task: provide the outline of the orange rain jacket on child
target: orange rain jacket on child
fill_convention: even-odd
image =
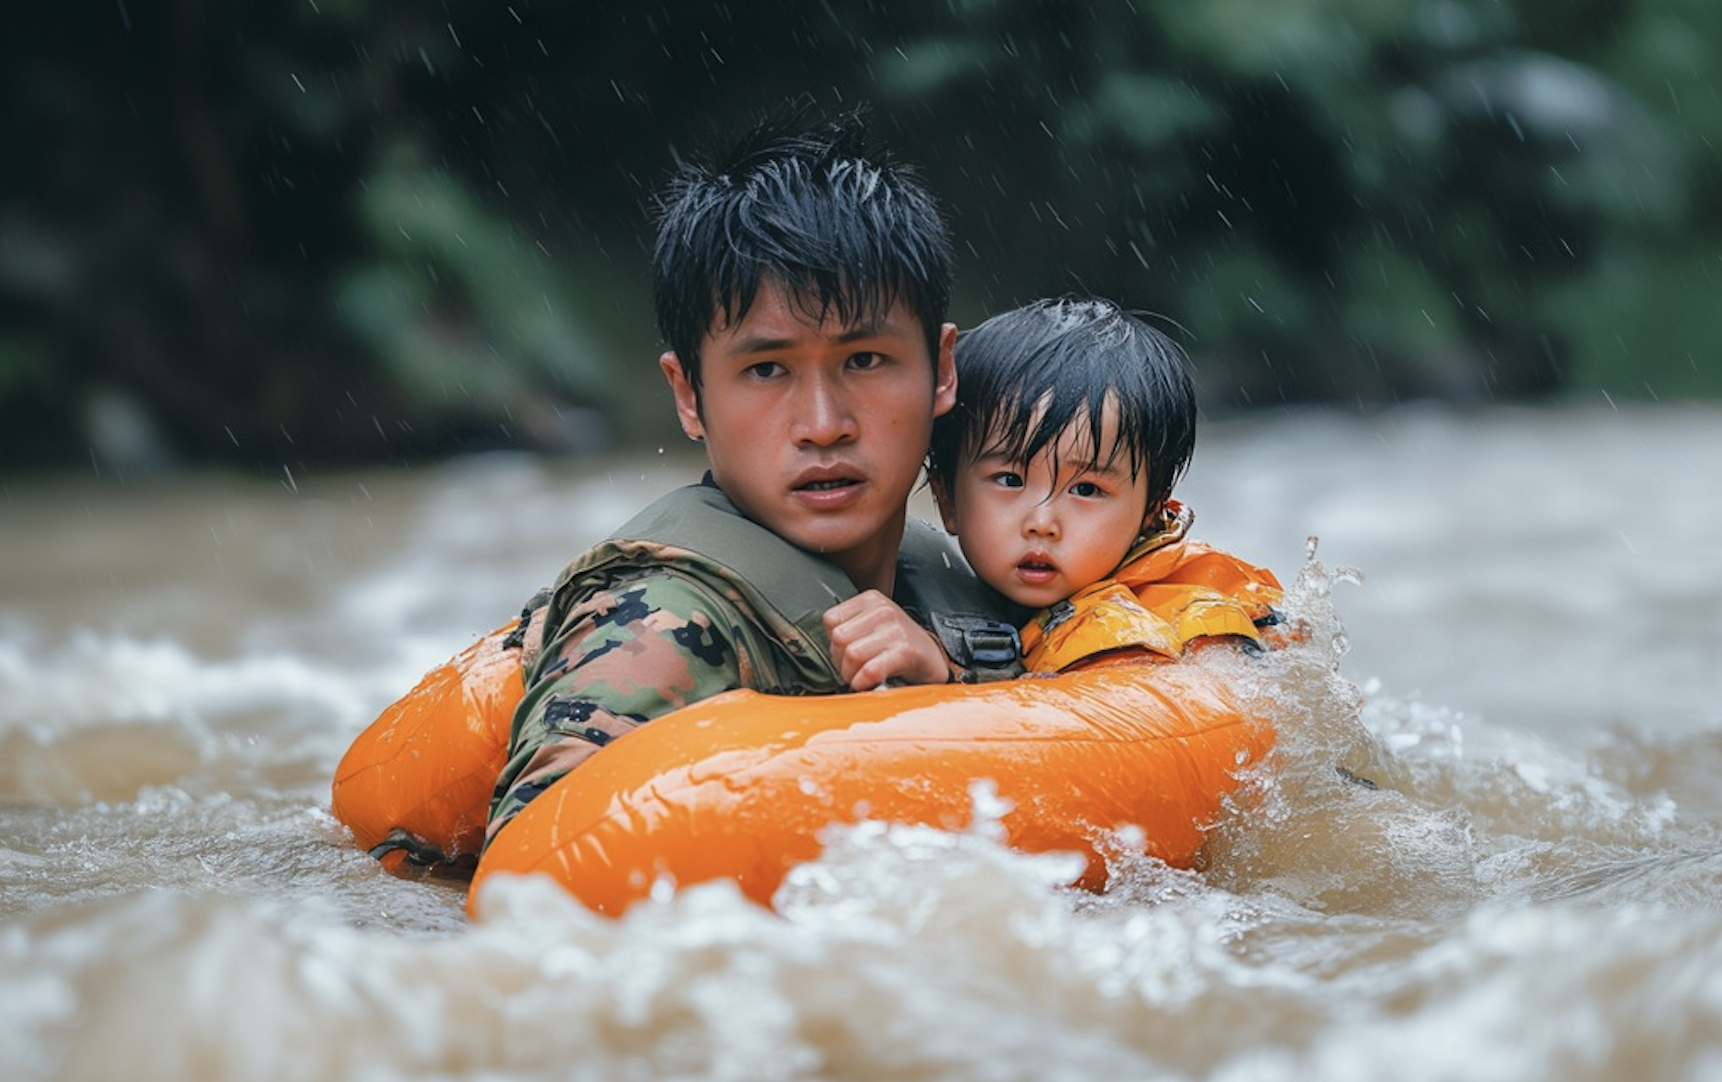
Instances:
[[[1274,608],[1283,592],[1273,573],[1187,537],[1195,516],[1174,499],[1168,503],[1162,528],[1136,543],[1113,575],[1038,613],[1022,630],[1024,664],[1029,672],[1059,672],[1097,656],[1121,650],[1143,650],[1172,660],[1180,656],[1193,640],[1209,637],[1239,637],[1262,645],[1263,629],[1279,621]]]

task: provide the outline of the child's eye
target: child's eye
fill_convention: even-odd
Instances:
[[[1014,471],[1005,470],[996,472],[991,475],[992,482],[1004,488],[1019,489],[1025,486],[1022,475]]]
[[[1079,481],[1072,485],[1070,490],[1073,495],[1085,498],[1092,498],[1104,495],[1104,491],[1097,483],[1090,481]]]

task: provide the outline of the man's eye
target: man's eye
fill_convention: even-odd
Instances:
[[[781,366],[777,362],[769,361],[763,361],[748,366],[744,371],[747,376],[758,379],[767,379],[775,376],[782,371]]]
[[[885,358],[882,354],[875,352],[860,352],[850,356],[849,363],[851,367],[861,370],[868,370],[880,367],[885,363]]]

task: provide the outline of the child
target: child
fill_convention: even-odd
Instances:
[[[960,337],[956,349],[958,392],[955,407],[934,422],[928,477],[940,513],[978,577],[1011,601],[1036,611],[1021,630],[1024,665],[1030,672],[1058,672],[1121,650],[1175,659],[1194,643],[1222,639],[1262,644],[1262,629],[1276,623],[1280,585],[1271,573],[1187,538],[1194,516],[1170,495],[1193,453],[1196,421],[1195,396],[1181,352],[1166,336],[1107,300],[1068,298],[1038,301],[990,319]]]

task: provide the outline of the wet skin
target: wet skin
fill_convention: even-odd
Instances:
[[[1027,463],[985,450],[965,459],[955,477],[954,492],[934,491],[947,529],[957,535],[964,554],[979,577],[1012,601],[1033,608],[1045,608],[1110,575],[1148,525],[1146,469],[1131,473],[1128,454],[1115,454],[1117,423],[1110,404],[1103,419],[1101,442],[1107,453],[1097,456],[1087,445],[1087,421],[1078,416],[1057,443]]]
[[[949,410],[955,400],[954,325],[941,326],[938,355],[930,356],[921,324],[902,304],[894,305],[876,324],[842,324],[833,313],[806,312],[781,285],[767,280],[739,322],[714,328],[701,343],[701,392],[696,396],[675,352],[659,358],[685,434],[703,441],[714,480],[744,514],[797,546],[827,556],[860,588],[891,592],[908,499],[922,465],[934,417]]]

